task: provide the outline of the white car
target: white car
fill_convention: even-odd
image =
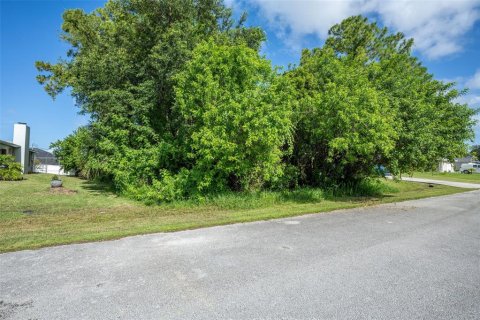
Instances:
[[[480,173],[480,163],[476,162],[477,163],[465,163],[461,165],[460,170],[461,173],[466,173],[464,174],[473,173]]]

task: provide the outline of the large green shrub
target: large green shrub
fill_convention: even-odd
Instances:
[[[49,95],[55,97],[66,88],[70,88],[82,113],[88,114],[91,120],[88,126],[79,130],[65,140],[55,143],[56,153],[65,169],[74,169],[84,176],[112,183],[120,193],[134,193],[140,197],[146,192],[135,192],[141,189],[157,190],[158,182],[191,168],[192,162],[179,146],[179,129],[182,125],[182,119],[175,105],[175,77],[185,66],[196,46],[209,38],[221,38],[228,44],[243,44],[255,51],[259,49],[264,37],[263,31],[258,28],[243,26],[244,18],[234,24],[231,10],[223,5],[222,1],[179,0],[165,1],[133,0],[111,0],[90,14],[78,9],[68,10],[63,14],[62,38],[70,46],[67,59],[63,59],[55,64],[39,60],[36,65],[40,73],[37,78]]]
[[[368,77],[368,70],[364,66],[364,60],[362,56],[352,59],[348,57],[337,56],[333,50],[327,48],[310,51],[305,50],[302,55],[300,66],[287,75],[296,83],[299,105],[295,114],[295,124],[296,130],[292,162],[300,169],[300,177],[303,184],[316,185],[357,181],[369,176],[372,172],[375,164],[383,156],[388,156],[394,147],[396,135],[394,121],[395,111],[390,108],[387,100],[383,94],[375,89]]]
[[[140,200],[160,202],[210,193],[322,185],[332,190],[343,189],[358,190],[380,165],[395,174],[425,168],[436,163],[437,159],[462,156],[466,149],[466,142],[473,137],[473,110],[454,101],[463,93],[453,89],[453,85],[436,80],[411,52],[413,41],[400,33],[393,34],[360,16],[351,17],[332,27],[323,48],[304,51],[299,64],[282,74],[270,66],[270,62],[258,54],[265,35],[260,28],[244,27],[245,15],[234,25],[231,11],[220,0],[162,1],[138,0],[110,0],[90,14],[77,9],[65,11],[62,37],[69,45],[68,58],[55,63],[37,62],[38,80],[53,98],[67,88],[71,89],[81,112],[90,116],[90,123],[54,145],[55,153],[66,170],[74,169],[87,178],[100,179],[113,185],[118,192]]]
[[[401,33],[392,33],[385,27],[381,28],[375,23],[370,23],[366,17],[355,16],[346,19],[330,29],[325,47],[333,50],[337,56],[348,61],[362,59],[364,63],[357,66],[359,72],[367,72],[369,84],[389,103],[383,117],[393,116],[396,136],[394,148],[388,153],[379,153],[376,163],[384,165],[394,174],[436,167],[439,159],[447,158],[451,161],[456,157],[467,154],[467,142],[474,137],[473,127],[475,123],[472,117],[476,111],[467,105],[458,103],[457,98],[465,92],[454,89],[455,84],[436,80],[412,53],[414,39],[408,39]]]
[[[21,165],[20,163],[16,162],[14,157],[9,155],[0,155],[0,180],[9,181],[22,180],[22,176]]]
[[[473,116],[476,112],[465,105],[460,104],[455,101],[463,93],[453,89],[453,84],[435,80],[411,53],[413,40],[405,38],[402,33],[392,34],[361,16],[351,17],[332,27],[324,47],[304,51],[299,66],[286,74],[295,82],[299,106],[295,113],[294,153],[289,161],[299,168],[301,183],[309,185],[327,184],[340,185],[362,180],[375,173],[375,165],[382,165],[395,174],[436,166],[438,158],[452,159],[465,153],[468,140],[473,138]]]
[[[277,180],[283,175],[283,166],[281,160],[284,152],[282,148],[291,141],[291,107],[290,88],[284,80],[276,76],[268,60],[262,57],[254,50],[244,45],[219,45],[210,40],[200,45],[194,50],[192,59],[188,62],[184,71],[177,76],[176,98],[178,109],[182,119],[182,147],[189,160],[193,163],[191,170],[191,178],[199,191],[241,190],[259,189],[266,183]]]

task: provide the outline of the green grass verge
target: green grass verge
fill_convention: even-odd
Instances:
[[[403,182],[383,181],[381,187],[384,194],[374,197],[334,197],[318,189],[306,189],[289,192],[264,192],[252,194],[228,194],[201,201],[181,201],[169,204],[150,206],[114,195],[99,185],[73,177],[64,177],[64,187],[73,192],[67,193],[52,193],[49,186],[51,175],[37,174],[26,176],[26,180],[13,182],[0,182],[0,252],[5,252],[63,244],[107,240],[133,235],[157,232],[166,232],[235,223],[286,217],[310,213],[324,212],[340,209],[351,208],[462,192],[467,190],[446,186],[437,186],[430,188],[424,184]]]
[[[416,178],[421,178],[439,180],[458,182],[475,183],[480,184],[480,174],[476,173],[472,174],[465,174],[454,172],[456,173],[449,173],[429,172],[415,172],[412,176]]]

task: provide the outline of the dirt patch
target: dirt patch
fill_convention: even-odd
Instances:
[[[49,193],[52,194],[70,195],[74,195],[78,193],[77,192],[76,190],[72,190],[62,187],[58,187],[56,188],[50,188]]]

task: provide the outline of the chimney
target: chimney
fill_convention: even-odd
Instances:
[[[15,124],[14,123],[13,143],[20,146],[20,150],[17,149],[15,153],[16,161],[21,163],[22,171],[24,173],[29,173],[29,167],[30,161],[29,157],[30,133],[30,129],[25,122],[24,124],[20,122]]]

